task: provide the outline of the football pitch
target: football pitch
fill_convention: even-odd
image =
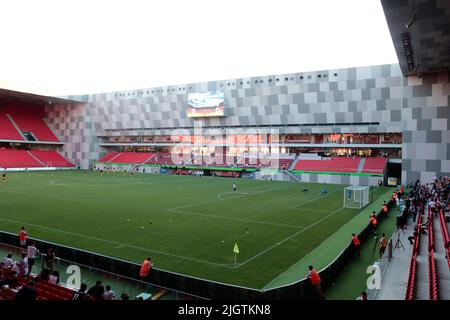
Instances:
[[[31,237],[58,243],[138,263],[148,256],[152,257],[155,268],[220,282],[258,289],[268,288],[289,283],[305,276],[309,263],[318,268],[328,265],[350,241],[351,232],[357,233],[367,224],[370,210],[379,210],[382,200],[388,200],[389,188],[372,188],[372,203],[362,211],[343,208],[343,190],[346,185],[330,185],[208,177],[142,174],[130,176],[119,173],[99,173],[76,171],[49,172],[8,173],[7,183],[0,183],[0,230],[17,233],[22,225],[26,227]],[[321,188],[327,188],[329,195],[320,195]],[[239,255],[232,252],[236,243],[239,248]],[[232,186],[234,181],[237,185],[237,191],[233,193]],[[302,188],[308,188],[308,193],[300,192]]]

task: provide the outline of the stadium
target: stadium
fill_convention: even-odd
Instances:
[[[448,208],[450,177],[450,59],[449,55],[450,5],[447,1],[381,1],[399,63],[267,75],[79,95],[51,96],[0,88],[0,262],[0,300],[12,300],[24,288],[34,292],[36,300],[102,299],[111,286],[117,299],[162,300],[246,299],[259,300],[301,300],[318,299],[354,300],[364,292],[370,300],[450,300],[450,216]]]

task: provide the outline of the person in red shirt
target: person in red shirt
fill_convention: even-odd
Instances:
[[[358,254],[359,257],[360,255],[360,242],[357,236],[353,233],[352,236],[352,244],[355,250]]]
[[[26,246],[26,241],[28,233],[27,232],[24,226],[22,226],[21,231],[20,229],[19,236],[20,246],[25,248]]]
[[[311,282],[312,285],[319,295],[320,299],[322,300],[325,298],[322,292],[321,283],[321,279],[317,271],[315,270],[314,270],[313,266],[309,266],[309,273],[307,277]]]
[[[372,228],[373,233],[375,233],[376,232],[377,224],[378,223],[376,218],[375,215],[371,215],[370,220],[370,224]]]
[[[153,266],[153,264],[150,257],[148,257],[142,264],[140,271],[140,276],[142,281],[143,281],[147,280],[150,273],[150,271]]]

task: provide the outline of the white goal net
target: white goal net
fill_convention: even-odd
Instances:
[[[344,201],[343,206],[346,208],[351,208],[360,209],[364,207],[369,203],[370,199],[369,195],[370,187],[368,186],[349,186],[344,189]]]

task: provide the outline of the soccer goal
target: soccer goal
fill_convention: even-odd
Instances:
[[[344,189],[344,201],[343,206],[346,208],[351,208],[360,209],[366,206],[370,201],[369,195],[370,187],[368,186],[349,186]]]

